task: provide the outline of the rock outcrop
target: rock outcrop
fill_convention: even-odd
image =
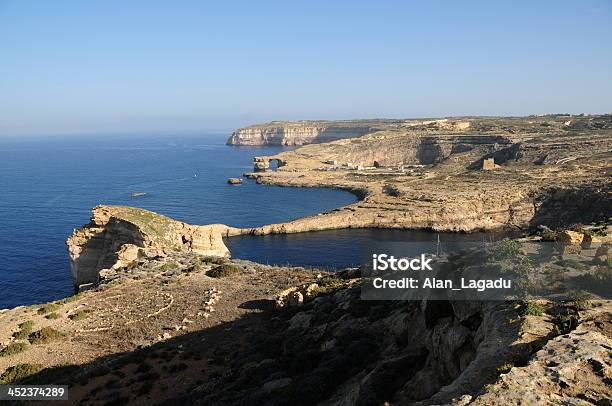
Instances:
[[[75,286],[97,282],[101,270],[122,267],[141,257],[163,256],[170,252],[194,252],[202,255],[224,257],[229,257],[229,251],[222,241],[223,234],[228,232],[229,227],[221,225],[194,226],[142,209],[120,206],[98,206],[93,209],[90,223],[79,229],[74,231],[67,241],[71,267]]]

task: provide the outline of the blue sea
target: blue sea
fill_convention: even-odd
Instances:
[[[252,170],[253,156],[275,154],[288,149],[281,147],[247,147],[225,146],[228,134],[210,134],[198,136],[174,135],[156,136],[54,137],[46,139],[0,140],[0,309],[55,300],[74,293],[65,239],[77,228],[89,222],[91,209],[98,204],[111,204],[137,206],[193,224],[221,223],[239,227],[250,227],[286,221],[326,211],[355,202],[358,198],[343,190],[308,188],[294,188],[258,185],[254,181],[246,179],[244,185],[227,185],[227,177],[241,177],[243,172]],[[242,236],[225,239],[234,257],[270,264],[338,268],[356,265],[362,262],[363,247],[371,243],[388,241],[433,242],[438,237],[431,232],[367,229],[346,229],[284,235]],[[479,234],[445,234],[444,241],[463,240],[477,241],[488,236]],[[131,197],[134,192],[146,194],[140,197]]]
[[[89,222],[91,208],[99,204],[131,205],[144,208],[194,224],[222,223],[234,226],[247,227],[285,221],[331,209],[354,202],[356,197],[345,191],[326,189],[304,189],[257,185],[251,179],[238,186],[227,185],[227,177],[241,177],[243,172],[252,170],[252,156],[276,154],[283,151],[283,147],[238,147],[225,145],[228,134],[196,136],[156,136],[54,137],[48,139],[0,140],[0,309],[58,299],[73,293],[72,283],[65,240],[74,229]],[[140,198],[130,197],[133,192],[147,193]],[[282,259],[268,258],[268,262],[286,262]],[[245,259],[249,257],[244,248],[241,253]]]

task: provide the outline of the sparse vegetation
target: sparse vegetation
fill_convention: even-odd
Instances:
[[[223,257],[216,257],[210,256],[206,256],[201,258],[202,263],[215,264],[219,265],[223,264],[227,262],[227,259]]]
[[[0,357],[8,356],[20,353],[26,350],[28,345],[23,342],[16,342],[10,344],[6,346],[0,350]]]
[[[218,266],[207,272],[207,275],[214,278],[221,278],[230,276],[239,273],[243,272],[243,268],[237,265],[233,264],[223,264]]]
[[[591,301],[592,295],[588,292],[580,290],[581,291],[575,291],[569,292],[568,297],[571,303],[575,305],[578,310],[583,310],[588,309],[591,305]]]
[[[542,304],[535,302],[527,302],[520,308],[519,313],[523,316],[531,315],[532,316],[541,316],[545,314],[546,312],[546,306]]]
[[[166,262],[159,266],[159,271],[164,272],[171,270],[174,270],[178,268],[178,264],[175,262]]]
[[[58,313],[54,312],[55,313],[50,313],[45,316],[46,319],[52,320],[60,318],[60,315]]]
[[[505,239],[495,245],[492,249],[488,250],[487,262],[493,262],[516,257],[521,254],[521,243],[515,240]]]
[[[70,296],[60,300],[56,301],[55,304],[59,305],[63,305],[74,301],[80,298],[81,296],[81,294],[75,294],[77,295]]]
[[[75,321],[77,321],[85,319],[94,311],[90,309],[82,309],[74,313],[69,316],[70,320]]]
[[[42,315],[54,312],[60,309],[60,305],[59,305],[55,303],[49,303],[40,307],[37,312],[40,315]]]
[[[509,372],[513,367],[513,365],[509,363],[505,363],[496,368],[496,371],[498,375],[501,374],[505,374]]]
[[[42,370],[44,366],[37,364],[33,364],[23,363],[7,368],[5,372],[0,375],[0,384],[7,384],[15,382],[25,378],[38,372]]]
[[[45,344],[55,340],[63,336],[63,334],[57,330],[56,330],[51,327],[45,327],[37,331],[30,334],[28,338],[31,344]]]
[[[22,340],[27,339],[30,334],[32,331],[34,323],[31,319],[27,321],[22,323],[17,326],[21,329],[20,330],[12,334],[15,339]]]
[[[579,270],[584,268],[584,265],[579,261],[575,259],[567,258],[557,262],[558,265],[565,267],[567,267]]]

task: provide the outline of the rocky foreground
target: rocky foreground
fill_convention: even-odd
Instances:
[[[250,262],[202,255],[189,251],[173,251],[161,255],[142,257],[103,273],[96,288],[54,303],[13,309],[0,314],[0,382],[69,384],[72,404],[203,404],[218,405],[323,404],[508,405],[606,405],[612,397],[612,308],[609,301],[579,296],[559,301],[466,302],[452,299],[441,301],[363,301],[360,297],[361,274],[357,268],[334,274],[300,268],[271,267]],[[598,249],[596,261],[576,256],[582,246],[565,241],[561,250],[550,259],[550,266],[573,267],[594,275],[606,275],[600,282],[610,287],[610,249]],[[592,235],[568,232],[569,237]],[[612,240],[612,236],[600,235],[600,240]]]

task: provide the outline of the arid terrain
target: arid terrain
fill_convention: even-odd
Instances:
[[[236,131],[229,144],[311,144],[271,157],[255,157],[253,173],[244,174],[262,184],[302,187],[331,187],[349,190],[360,196],[359,202],[318,215],[246,230],[222,225],[189,225],[144,210],[117,206],[99,206],[93,210],[91,223],[74,232],[67,242],[75,282],[84,292],[58,302],[6,310],[0,313],[0,382],[69,384],[72,404],[203,404],[444,405],[612,405],[612,307],[607,299],[612,280],[612,263],[610,257],[612,202],[611,195],[612,115],[580,116],[555,115],[517,118],[466,117],[457,119],[273,123]],[[272,267],[232,258],[222,239],[244,234],[288,233],[355,227],[422,229],[463,232],[504,228],[522,231],[522,244],[545,240],[556,245],[545,269],[580,271],[582,276],[598,281],[604,295],[573,294],[556,300],[470,301],[453,300],[365,301],[360,299],[361,269],[349,269],[332,274],[315,269]],[[514,261],[525,256],[518,248],[504,260]]]

